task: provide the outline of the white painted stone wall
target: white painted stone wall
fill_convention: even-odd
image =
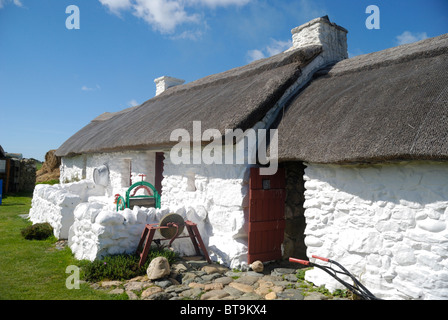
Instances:
[[[91,181],[84,180],[80,182],[70,183],[62,185],[48,185],[42,184],[36,185],[33,193],[32,206],[29,213],[29,219],[34,224],[47,222],[53,227],[55,237],[62,239],[68,239],[69,229],[74,221],[74,211],[77,205],[88,200],[88,197],[103,196],[105,192],[104,188],[95,184]]]
[[[102,153],[90,154],[72,157],[63,157],[61,160],[61,170],[60,181],[63,183],[69,181],[74,181],[84,179],[93,180],[93,173],[94,169],[103,165],[107,166],[109,170],[109,183],[106,189],[106,195],[112,197],[118,193],[124,195],[130,185],[129,170],[132,172],[132,183],[142,180],[138,174],[146,174],[145,181],[154,185],[155,177],[155,161],[156,153],[148,151],[129,151],[125,152]]]
[[[244,267],[247,263],[247,233],[245,229],[245,211],[247,205],[249,171],[247,165],[235,165],[229,164],[215,165],[176,165],[171,162],[170,157],[166,155],[164,163],[164,179],[162,183],[162,208],[168,207],[175,212],[186,206],[201,212],[205,215],[207,232],[205,237],[201,235],[207,243],[209,255],[211,259],[232,267]]]
[[[424,162],[404,162],[395,164],[352,166],[345,166],[306,164],[305,175],[305,205],[307,254],[312,262],[312,255],[327,257],[340,263],[360,279],[376,296],[388,299],[448,299],[448,163]],[[342,286],[324,272],[316,268],[306,273],[306,279],[318,285],[324,285],[332,291]]]
[[[122,211],[116,212],[114,208],[101,202],[92,201],[79,204],[76,208],[74,214],[74,223],[70,229],[69,240],[68,244],[74,254],[76,259],[82,260],[86,259],[91,261],[102,258],[107,255],[124,254],[131,254],[135,253],[143,231],[146,224],[157,224],[163,216],[172,211],[165,209],[145,208],[136,206],[132,209],[126,209]],[[205,225],[205,216],[202,212],[194,210],[190,208],[180,208],[176,213],[180,214],[185,220],[190,220],[197,224],[199,232],[207,240],[208,234]],[[181,238],[175,240],[172,244],[173,250],[181,255],[195,255],[195,250],[190,238]],[[154,239],[163,239],[157,230]],[[188,236],[186,228],[180,236]],[[164,240],[161,244],[168,245],[169,241]]]

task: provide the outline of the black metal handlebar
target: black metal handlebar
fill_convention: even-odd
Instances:
[[[329,263],[337,266],[341,271],[333,269],[331,266],[325,266],[314,263],[309,261],[293,258],[289,258],[289,261],[312,267],[316,267],[324,271],[334,278],[361,299],[366,300],[381,300],[374,295],[357,279],[346,269],[340,264],[335,261],[317,256],[313,255],[312,257]],[[350,277],[354,284],[353,285],[343,280],[336,275],[341,274]]]

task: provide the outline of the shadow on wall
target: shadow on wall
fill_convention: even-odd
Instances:
[[[383,207],[388,203],[416,208],[435,203],[448,201],[448,163],[438,162],[425,162],[403,162],[390,164],[337,166],[338,165],[313,165],[312,176],[313,181],[306,181],[306,189],[314,189],[319,187],[315,184],[327,184],[329,188],[323,196],[333,203],[343,200],[347,202],[349,197],[368,206],[376,202],[378,206]],[[347,194],[347,199],[339,198],[341,193]],[[331,193],[329,189],[333,189],[336,193]]]

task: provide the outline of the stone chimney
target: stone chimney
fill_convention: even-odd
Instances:
[[[181,85],[185,83],[185,80],[175,78],[167,76],[163,76],[153,80],[156,84],[156,97],[167,89],[174,86]]]
[[[294,49],[310,45],[323,45],[323,50],[322,54],[324,59],[329,63],[336,62],[348,58],[347,33],[349,32],[344,28],[333,23],[329,19],[327,15],[313,20],[291,30],[292,35],[293,45],[291,49]]]

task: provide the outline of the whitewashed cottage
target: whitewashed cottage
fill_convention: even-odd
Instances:
[[[447,74],[448,35],[349,59],[347,55],[347,31],[323,16],[293,30],[293,47],[275,56],[189,83],[170,77],[157,78],[157,95],[143,104],[119,112],[102,114],[66,141],[56,152],[62,158],[60,186],[36,186],[29,218],[34,222],[49,221],[53,226],[57,237],[69,239],[70,248],[78,259],[96,259],[109,254],[134,252],[145,224],[158,222],[166,213],[175,212],[197,224],[211,258],[232,267],[245,267],[255,259],[266,261],[291,257],[309,259],[314,253],[340,262],[355,274],[379,297],[399,299],[448,299],[448,137]],[[130,186],[144,178],[161,196],[160,208],[135,207],[116,211],[115,194],[124,195]],[[230,149],[236,157],[229,161],[206,163],[204,155],[213,157],[228,135],[240,130],[248,135],[231,137]],[[307,271],[307,280],[334,290],[339,284],[319,270]],[[278,129],[267,138],[271,153],[266,160],[259,156],[264,142],[250,139],[249,133],[260,133],[267,129]],[[185,136],[191,138],[193,146],[181,162],[173,152]],[[195,254],[193,246],[184,238],[173,242],[174,249],[185,255]],[[261,175],[259,167],[277,169],[275,175]],[[252,160],[254,154],[259,155],[258,162]]]

